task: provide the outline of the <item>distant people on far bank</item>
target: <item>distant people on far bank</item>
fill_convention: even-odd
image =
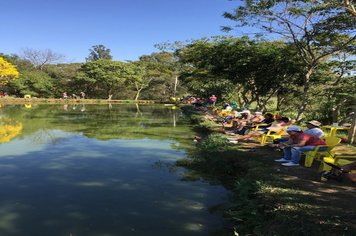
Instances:
[[[209,97],[209,101],[211,105],[215,106],[217,99],[218,98],[214,95],[212,95]]]
[[[67,99],[68,97],[67,92],[63,92],[62,97],[64,98],[62,99]]]
[[[85,99],[86,94],[83,92],[80,93],[82,99]]]

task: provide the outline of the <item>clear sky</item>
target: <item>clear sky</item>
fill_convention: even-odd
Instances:
[[[102,44],[110,49],[114,60],[137,60],[139,56],[157,51],[153,46],[158,43],[172,42],[226,34],[220,31],[220,26],[233,25],[230,20],[224,19],[222,15],[224,11],[230,11],[237,6],[238,1],[220,0],[1,0],[0,5],[0,19],[1,25],[0,52],[7,54],[21,54],[21,49],[25,48],[38,49],[49,49],[66,57],[66,62],[84,62],[89,53],[89,49],[94,45]]]

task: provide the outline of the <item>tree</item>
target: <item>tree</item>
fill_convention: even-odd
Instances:
[[[82,64],[79,63],[71,63],[67,64],[62,64],[50,65],[46,66],[44,71],[53,79],[53,90],[55,93],[55,97],[62,97],[62,94],[64,91],[71,95],[72,94],[76,94],[83,90],[83,87],[85,87],[85,84],[83,84],[76,80],[77,73]]]
[[[117,89],[123,86],[126,81],[136,75],[135,69],[137,69],[132,63],[128,63],[116,61],[104,60],[99,60],[92,62],[88,62],[82,65],[79,71],[77,76],[78,80],[84,81],[89,86],[98,90],[103,90],[110,101],[111,99]]]
[[[49,49],[41,50],[26,48],[24,48],[22,54],[22,58],[29,61],[37,68],[41,70],[42,70],[45,65],[59,62],[64,59],[64,56],[60,54],[56,53]]]
[[[2,84],[6,84],[9,80],[18,78],[19,77],[19,73],[15,66],[8,62],[2,57],[0,57],[0,85]]]
[[[356,17],[356,10],[353,4],[353,0],[344,0],[344,3],[346,11],[352,15],[354,17]]]
[[[150,86],[145,88],[146,93],[145,94],[145,99],[155,99],[166,100],[173,97],[182,92],[184,88],[178,84],[178,78],[180,71],[180,64],[177,57],[173,52],[169,52],[165,51],[166,45],[155,45],[163,51],[141,56],[140,59],[139,64],[144,65],[146,73],[145,79],[151,78],[150,82]]]
[[[11,93],[21,97],[26,94],[38,97],[53,97],[53,79],[46,73],[42,71],[36,70],[24,70],[18,79],[10,81],[8,88],[11,92]]]
[[[138,77],[134,82],[133,81],[136,92],[135,100],[137,100],[140,95],[141,91],[146,89],[154,87],[161,86],[161,88],[165,88],[170,87],[171,78],[174,77],[174,70],[172,66],[176,61],[171,53],[163,52],[158,53],[153,53],[150,55],[144,55],[140,57],[138,62],[135,62],[136,65],[142,68],[144,73],[142,77]],[[158,95],[156,94],[150,94],[153,95]]]
[[[186,47],[179,50],[178,54],[182,63],[186,64],[184,72],[181,76],[184,82],[198,95],[206,97],[210,94],[216,94],[221,97],[223,94],[225,98],[239,99],[240,106],[247,106],[253,102],[256,102],[259,109],[266,110],[266,106],[271,98],[277,94],[282,94],[282,90],[291,87],[296,81],[295,77],[300,70],[298,65],[289,54],[290,46],[280,41],[270,42],[251,40],[247,37],[241,38],[228,38],[220,37],[218,38],[196,40]]]
[[[90,52],[89,56],[86,59],[87,62],[91,62],[99,60],[112,60],[112,55],[111,57],[110,52],[111,50],[106,48],[104,45],[96,45],[91,47],[93,48],[89,50]]]
[[[245,5],[237,8],[231,13],[225,13],[224,16],[239,23],[238,26],[259,26],[263,31],[282,38],[294,44],[297,50],[297,54],[304,65],[303,82],[303,98],[299,108],[297,119],[300,120],[309,104],[309,93],[311,81],[313,80],[313,74],[319,65],[334,54],[344,50],[355,50],[355,41],[356,36],[352,36],[352,32],[356,23],[356,18],[348,16],[340,2],[336,0],[319,1],[315,0],[308,1],[302,0],[292,0],[264,1],[248,0]],[[231,30],[231,27],[225,27],[224,30]]]

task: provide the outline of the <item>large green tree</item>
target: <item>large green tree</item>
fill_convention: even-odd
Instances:
[[[94,90],[95,88],[95,93],[99,93],[101,89],[105,92],[106,96],[110,101],[113,95],[117,95],[116,93],[118,89],[122,88],[125,84],[126,80],[131,79],[137,75],[137,67],[132,63],[120,62],[118,61],[102,60],[92,62],[88,62],[82,65],[78,73],[77,77],[79,81],[84,81],[87,86]]]
[[[302,0],[281,0],[271,1],[249,0],[245,4],[238,7],[231,13],[225,13],[224,16],[238,23],[237,28],[245,26],[259,27],[261,31],[257,33],[267,33],[272,36],[281,38],[295,45],[299,59],[304,64],[303,83],[303,98],[299,107],[297,119],[301,119],[310,101],[310,86],[314,78],[313,74],[319,65],[328,58],[337,53],[344,50],[355,50],[355,36],[353,32],[356,21],[356,17],[350,17],[341,3],[336,0],[327,0],[323,1],[313,0],[308,1]],[[226,27],[227,31],[232,27]]]
[[[167,49],[162,46],[158,46],[163,52],[156,52],[149,55],[144,55],[140,57],[139,64],[144,65],[146,74],[145,79],[151,79],[150,86],[145,89],[145,98],[149,99],[153,99],[166,100],[172,97],[178,96],[184,92],[185,88],[178,83],[178,78],[180,71],[180,64],[176,55],[172,52],[164,51]]]
[[[95,45],[88,51],[90,51],[89,55],[86,59],[87,62],[91,62],[99,60],[112,60],[112,58],[111,53],[110,55],[111,50],[107,48],[103,45]]]
[[[290,46],[282,42],[268,42],[252,40],[246,38],[218,38],[197,40],[183,49],[179,50],[178,54],[185,65],[185,72],[182,76],[189,87],[194,89],[198,95],[207,96],[213,93],[221,96],[230,93],[234,93],[234,97],[241,98],[240,105],[247,106],[253,102],[257,102],[257,107],[266,111],[266,106],[270,99],[278,94],[282,95],[284,90],[292,86],[296,83],[296,76],[300,70],[299,66],[290,55]]]
[[[153,53],[150,55],[144,55],[140,57],[139,61],[134,63],[143,69],[144,73],[142,77],[138,80],[134,81],[135,88],[137,92],[136,95],[135,100],[137,100],[142,90],[146,90],[150,87],[154,89],[153,87],[161,86],[161,88],[165,87],[170,88],[170,84],[175,82],[171,80],[176,77],[174,67],[176,60],[172,53],[162,52],[158,53]],[[146,95],[150,96],[149,94]],[[169,92],[166,93],[169,94]]]
[[[8,85],[8,90],[13,94],[22,97],[27,94],[38,97],[54,97],[53,85],[54,81],[48,74],[42,71],[38,70],[24,70],[18,79],[10,81]]]

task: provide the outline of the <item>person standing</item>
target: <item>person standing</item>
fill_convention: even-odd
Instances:
[[[83,92],[79,93],[81,94],[81,98],[84,99],[85,99],[86,94]]]
[[[214,95],[212,95],[209,97],[210,103],[214,106],[215,106],[217,99],[218,98]]]

